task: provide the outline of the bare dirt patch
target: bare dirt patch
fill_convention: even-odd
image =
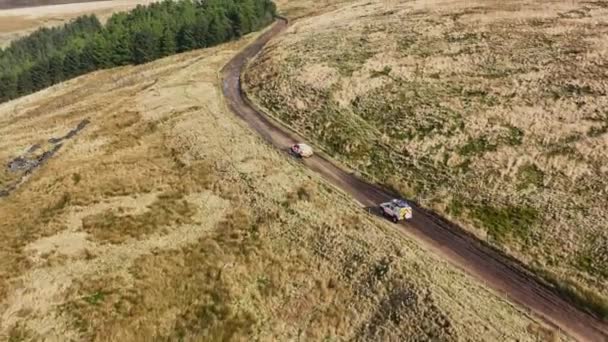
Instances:
[[[83,119],[78,125],[63,136],[59,137],[55,137],[45,140],[41,143],[37,143],[29,147],[25,153],[16,157],[11,160],[6,162],[6,168],[0,171],[3,175],[0,179],[0,197],[4,197],[9,196],[11,192],[16,190],[18,186],[25,182],[35,170],[43,165],[57,153],[63,146],[63,144],[72,139],[84,129],[90,122],[88,119]]]

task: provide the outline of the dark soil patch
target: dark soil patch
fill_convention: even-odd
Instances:
[[[38,144],[32,145],[24,155],[18,156],[6,164],[6,166],[8,171],[12,173],[20,173],[20,177],[15,181],[4,186],[4,188],[0,188],[0,197],[6,197],[21,184],[25,181],[26,177],[39,167],[45,163],[59,151],[63,145],[63,142],[74,137],[87,126],[91,122],[87,119],[80,122],[76,127],[63,136],[58,138],[51,138],[47,141],[52,145],[45,151],[41,153],[37,153],[42,147]]]

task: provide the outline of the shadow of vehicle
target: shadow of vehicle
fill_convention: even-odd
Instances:
[[[364,208],[364,210],[369,214],[373,216],[384,218],[386,218],[385,214],[384,213],[379,206],[369,206]]]
[[[303,157],[293,151],[291,147],[287,147],[280,150],[286,153],[293,158],[297,160],[302,160],[303,158]]]

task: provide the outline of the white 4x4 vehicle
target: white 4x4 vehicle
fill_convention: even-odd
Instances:
[[[302,158],[306,158],[312,156],[313,154],[313,150],[309,145],[302,143],[297,143],[299,144],[294,144],[290,149],[293,154],[297,156]]]
[[[398,199],[394,199],[391,201],[380,204],[380,208],[383,215],[391,219],[395,223],[401,220],[405,220],[413,218],[412,208],[406,201]]]

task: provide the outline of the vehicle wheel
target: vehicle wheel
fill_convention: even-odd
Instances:
[[[396,216],[392,216],[392,222],[397,223],[398,222],[398,218]]]

